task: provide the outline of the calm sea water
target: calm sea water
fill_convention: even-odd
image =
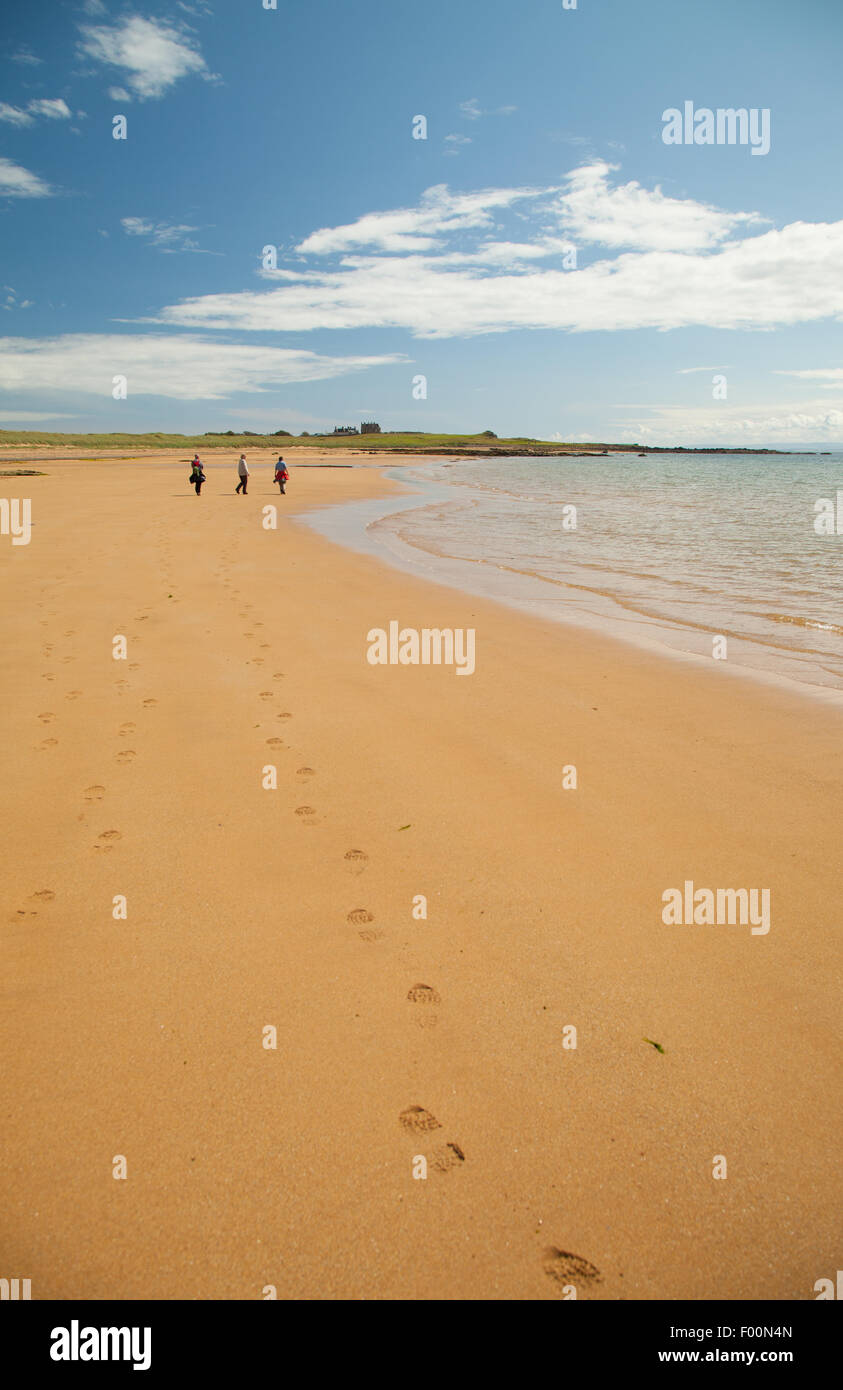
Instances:
[[[843,455],[667,455],[641,457],[494,460],[425,465],[412,472],[423,488],[416,505],[368,521],[368,532],[397,559],[428,574],[563,621],[582,623],[633,639],[711,658],[713,635],[727,636],[729,664],[843,693],[843,535],[819,536],[814,527],[816,501],[843,492]],[[576,506],[576,530],[565,529],[565,506]]]

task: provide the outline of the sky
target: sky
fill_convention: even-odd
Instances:
[[[317,432],[374,419],[384,428],[658,445],[833,448],[843,440],[842,0],[575,0],[356,0],[179,0],[122,4],[107,0],[8,0],[0,20],[0,429],[200,433],[212,430]],[[727,108],[752,114],[744,142],[728,143]]]

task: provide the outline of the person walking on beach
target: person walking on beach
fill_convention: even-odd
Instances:
[[[197,496],[201,495],[201,489],[202,485],[206,480],[206,476],[204,472],[203,466],[197,453],[194,457],[192,464],[192,471],[189,477],[189,482],[194,485]]]
[[[279,456],[277,464],[275,469],[274,480],[279,486],[280,493],[285,494],[286,489],[285,485],[289,478],[288,470],[282,456]]]
[[[236,490],[237,493],[243,492],[243,496],[247,494],[247,487],[249,472],[244,453],[241,455],[238,462],[237,469],[239,480]]]

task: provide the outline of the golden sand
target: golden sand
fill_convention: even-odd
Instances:
[[[260,1299],[271,1285],[281,1298],[561,1298],[572,1284],[581,1299],[804,1299],[839,1263],[834,1097],[839,1089],[840,714],[787,693],[521,615],[336,548],[290,520],[299,509],[393,491],[378,469],[295,469],[285,498],[272,489],[270,455],[253,456],[249,497],[235,497],[234,461],[208,456],[208,485],[197,500],[178,456],[42,463],[47,477],[2,479],[2,495],[32,498],[32,543],[15,548],[2,536],[4,945],[2,1273],[31,1278],[33,1298]],[[375,667],[366,662],[366,633],[396,617],[408,627],[475,628],[478,669],[467,679],[444,667]],[[771,888],[772,930],[663,924],[662,892],[686,882]],[[262,529],[262,507],[279,507],[278,530]],[[563,790],[562,767],[577,766],[577,790]],[[127,660],[112,659],[114,637],[127,638]]]

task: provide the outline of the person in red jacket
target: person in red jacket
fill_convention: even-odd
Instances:
[[[275,469],[274,480],[279,485],[280,493],[285,494],[286,489],[285,485],[289,478],[288,470],[282,456],[279,456]]]

